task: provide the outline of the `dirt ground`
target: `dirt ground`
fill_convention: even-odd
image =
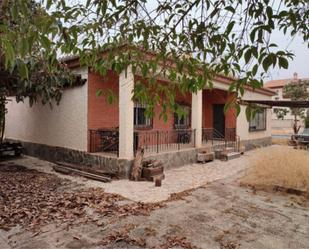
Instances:
[[[242,172],[241,167],[223,178],[215,178],[199,187],[172,195],[166,200],[154,203],[142,204],[117,195],[105,192],[100,188],[90,188],[98,185],[85,184],[75,182],[70,179],[59,178],[57,174],[42,173],[34,170],[26,171],[30,178],[26,178],[18,171],[10,170],[1,163],[0,170],[0,217],[0,228],[4,215],[10,215],[4,224],[10,223],[11,227],[7,228],[3,225],[0,231],[0,249],[10,248],[31,249],[67,248],[71,249],[88,248],[214,248],[222,249],[251,248],[262,249],[285,248],[294,249],[309,248],[309,201],[300,196],[291,195],[280,193],[268,193],[239,186],[239,182]],[[44,210],[46,203],[53,208],[54,216],[47,215]],[[239,158],[225,164],[229,165],[244,164],[244,159]],[[24,215],[11,211],[20,206],[27,208]],[[23,166],[23,160],[16,160],[9,163]],[[254,160],[254,155],[249,153],[246,160]],[[1,210],[1,205],[5,204],[10,210]],[[11,194],[7,192],[11,189],[15,190]],[[266,148],[261,150],[259,156],[263,153]],[[42,190],[42,185],[48,186]],[[222,168],[226,172],[229,168]]]

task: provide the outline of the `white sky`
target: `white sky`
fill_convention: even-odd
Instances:
[[[280,48],[286,48],[295,54],[294,60],[289,62],[289,68],[285,70],[286,69],[277,69],[279,68],[270,69],[269,79],[273,79],[292,78],[294,72],[297,72],[299,78],[309,78],[309,50],[307,46],[303,41],[302,37],[295,37],[292,41],[290,36],[285,36],[279,32],[272,35],[272,41],[278,44]]]

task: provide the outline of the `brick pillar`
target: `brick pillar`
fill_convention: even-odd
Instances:
[[[119,76],[119,158],[132,159],[134,156],[133,142],[134,130],[133,115],[134,117],[134,103],[132,99],[134,86],[134,75],[133,75],[130,67],[128,67],[127,72],[123,71]]]
[[[191,127],[194,131],[195,128],[195,147],[199,148],[200,147],[202,146],[202,90],[200,90],[196,92],[198,93],[192,93],[192,98],[191,117]]]

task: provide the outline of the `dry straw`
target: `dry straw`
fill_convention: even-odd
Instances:
[[[253,161],[253,166],[248,169],[245,175],[241,180],[241,184],[253,186],[260,189],[272,189],[277,186],[289,189],[289,188],[307,192],[309,194],[309,151],[300,150],[296,150],[291,147],[285,146],[273,146],[264,154],[265,156],[258,158],[254,163]]]

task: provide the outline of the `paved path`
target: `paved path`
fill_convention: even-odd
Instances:
[[[139,182],[134,182],[127,180],[120,180],[109,183],[102,183],[75,176],[68,176],[56,173],[52,169],[52,164],[48,162],[29,157],[18,160],[22,165],[42,171],[55,174],[63,178],[67,178],[73,181],[83,184],[87,187],[103,187],[106,192],[115,193],[119,194],[133,201],[148,202],[154,202],[166,200],[172,193],[181,192],[188,189],[195,188],[220,179],[223,179],[241,172],[245,170],[253,161],[270,148],[266,147],[248,152],[239,158],[227,162],[217,160],[204,164],[194,164],[168,170],[165,171],[165,178],[162,183],[162,187],[155,187],[153,182],[147,182],[143,181]]]

